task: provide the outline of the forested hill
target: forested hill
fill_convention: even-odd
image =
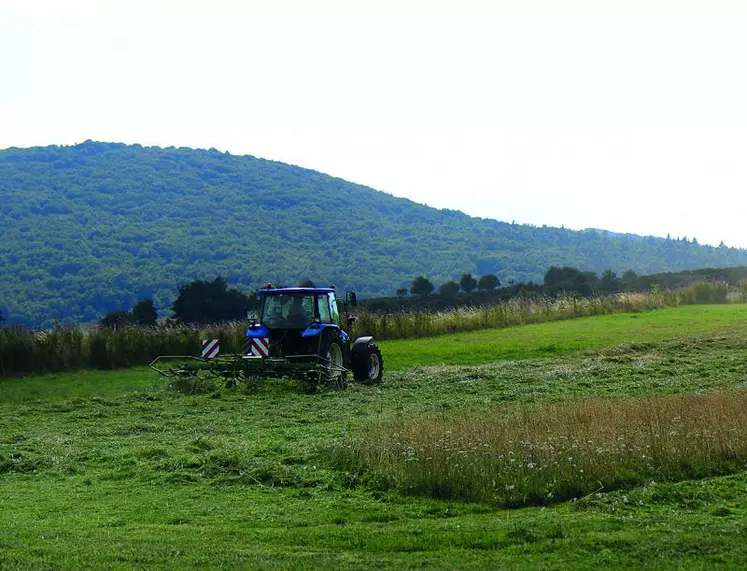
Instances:
[[[364,295],[391,294],[422,273],[438,284],[469,272],[478,275],[494,273],[504,281],[540,280],[549,265],[567,265],[598,272],[608,268],[648,273],[695,268],[747,265],[747,251],[723,247],[713,248],[685,241],[620,237],[596,230],[583,232],[527,226],[473,218],[454,211],[438,210],[296,166],[244,156],[180,148],[147,148],[89,141],[75,146],[0,150],[0,310],[7,321],[39,326],[61,321],[91,322],[114,309],[130,309],[138,299],[153,298],[161,311],[168,308],[179,286],[193,280],[226,276],[230,285],[249,291],[267,281],[295,284],[304,279],[356,290]]]

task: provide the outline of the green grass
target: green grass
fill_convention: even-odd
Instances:
[[[686,334],[692,335],[719,331],[729,327],[747,324],[747,304],[733,305],[703,305],[664,309],[649,312],[588,317],[571,320],[465,333],[413,340],[380,341],[387,370],[399,370],[416,365],[472,365],[500,361],[538,358],[565,354],[580,350],[627,342],[644,342],[657,341]]]
[[[148,366],[112,372],[97,370],[80,370],[72,372],[52,374],[36,377],[0,379],[0,404],[40,402],[48,403],[77,398],[89,398],[93,397],[114,398],[138,391],[162,390],[164,383]]]
[[[442,365],[436,354],[411,351],[412,364],[437,366],[398,367],[394,354],[405,345],[382,343],[389,368],[383,385],[308,395],[290,381],[267,382],[256,394],[224,391],[219,395],[186,396],[163,390],[155,374],[146,369],[0,381],[0,567],[383,567],[399,568],[421,566],[454,568],[515,567],[685,567],[744,566],[747,473],[678,482],[662,482],[590,495],[552,506],[505,510],[492,505],[406,496],[357,475],[335,469],[324,454],[331,444],[349,442],[374,423],[390,419],[496,409],[511,403],[562,403],[582,397],[640,396],[744,389],[747,382],[747,330],[744,306],[709,306],[550,324],[538,334],[535,326],[492,332],[520,339],[513,354],[500,353],[489,363],[490,334],[486,332],[472,367],[468,351],[456,354],[457,365]],[[531,339],[562,344],[572,323],[581,351],[566,347],[545,357],[532,351]],[[424,342],[461,347],[466,343],[437,337]]]

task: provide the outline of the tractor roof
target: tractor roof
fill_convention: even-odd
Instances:
[[[259,295],[293,294],[320,294],[333,293],[337,290],[333,288],[313,288],[295,287],[293,288],[273,288],[259,289],[258,291]]]

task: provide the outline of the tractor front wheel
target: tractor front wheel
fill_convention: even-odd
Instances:
[[[353,371],[356,381],[365,384],[376,384],[381,383],[383,375],[383,360],[381,352],[378,346],[373,343],[368,343],[365,350],[353,364]]]

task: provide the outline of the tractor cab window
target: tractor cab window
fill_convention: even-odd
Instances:
[[[265,296],[264,304],[262,314],[262,321],[267,327],[284,328],[293,328],[304,327],[313,322],[315,317],[314,308],[314,300],[313,296],[301,294],[278,294]]]
[[[331,321],[330,309],[327,295],[319,295],[317,299],[318,299],[318,305],[320,321],[323,323],[330,323]]]
[[[331,322],[340,325],[340,319],[339,312],[334,292],[329,294],[328,293],[329,298],[329,302],[331,314]]]

